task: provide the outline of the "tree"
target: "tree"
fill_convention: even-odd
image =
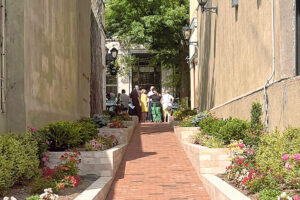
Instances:
[[[102,25],[104,8],[103,4],[103,0],[92,0],[91,3],[91,78],[90,85],[91,83],[90,96],[90,112],[91,118],[95,114],[99,114],[103,112],[103,79],[102,81],[105,66],[104,68],[105,61],[101,58],[103,58],[103,52],[106,45],[102,42],[104,37],[103,27]]]
[[[180,93],[181,97],[189,96],[189,67],[185,60],[185,59],[188,54],[188,47],[183,43],[182,27],[189,23],[188,6],[188,0],[112,0],[107,2],[106,7],[106,18],[107,36],[111,37],[115,36],[125,44],[130,46],[132,44],[142,44],[149,49],[154,56],[150,62],[155,66],[162,66],[165,68],[171,68],[176,70],[175,76],[181,75],[173,80],[179,80],[174,85]]]

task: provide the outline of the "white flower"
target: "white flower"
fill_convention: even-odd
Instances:
[[[287,196],[286,192],[284,192],[279,196],[282,198],[287,198]]]
[[[18,200],[16,198],[12,196],[11,199],[12,200]]]
[[[3,200],[9,200],[9,197],[4,197]]]
[[[289,196],[287,196],[287,200],[293,200],[293,198]]]

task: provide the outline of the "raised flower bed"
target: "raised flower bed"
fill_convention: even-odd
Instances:
[[[117,169],[121,161],[127,146],[126,144],[121,144],[109,149],[108,149],[104,151],[81,151],[81,157],[80,155],[81,163],[78,165],[79,169],[79,175],[83,175],[94,174],[100,176],[113,176]],[[60,161],[61,156],[70,152],[49,152],[48,155],[49,155],[47,165],[52,168],[56,166]]]

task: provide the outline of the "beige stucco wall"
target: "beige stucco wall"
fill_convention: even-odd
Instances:
[[[67,0],[63,1],[43,0],[18,0],[14,1],[7,1],[7,20],[6,24],[7,30],[7,89],[8,93],[7,100],[7,117],[4,123],[0,120],[0,124],[6,124],[6,131],[16,131],[20,132],[25,130],[27,126],[31,126],[40,127],[48,123],[59,120],[76,120],[82,117],[88,117],[90,112],[89,102],[90,86],[90,64],[91,60],[90,51],[90,12],[91,8],[90,1],[77,1]],[[1,127],[0,132],[5,132]]]
[[[234,105],[229,103],[225,104],[227,102],[263,87],[267,79],[272,74],[272,1],[255,0],[239,1],[239,8],[232,8],[231,1],[212,0],[207,7],[214,6],[218,6],[218,15],[207,12],[202,13],[200,8],[198,11],[198,30],[199,52],[198,50],[199,72],[198,76],[199,84],[199,102],[202,110],[215,108],[219,108],[214,110],[221,115],[249,118],[249,108],[254,100],[263,98],[263,93],[259,92],[246,98],[247,104],[242,102],[242,100],[235,101]],[[275,1],[275,55],[276,69],[275,76],[270,82],[279,81],[284,78],[290,78],[295,76],[295,13],[295,0],[282,0],[280,1]],[[280,87],[274,86],[270,95],[270,101],[274,103],[270,108],[270,126],[284,126],[287,124],[297,125],[299,120],[291,114],[287,114],[288,119],[277,119],[280,114],[280,109],[276,109],[276,106],[281,105],[281,101],[277,99],[275,94],[282,94]],[[287,104],[294,101],[291,96]],[[289,83],[296,86],[299,82]],[[289,94],[293,94],[291,90]],[[297,95],[293,98],[297,99]]]
[[[24,19],[25,23],[24,29],[25,41],[25,91],[26,113],[27,125],[37,126],[41,126],[52,121],[63,120],[74,120],[83,117],[88,117],[90,112],[89,103],[90,52],[90,3],[79,1],[26,0],[25,3],[25,15]]]

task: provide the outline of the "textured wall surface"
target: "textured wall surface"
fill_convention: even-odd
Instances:
[[[89,97],[90,65],[91,61],[90,50],[90,14],[91,6],[90,1],[80,1],[66,0],[62,1],[42,0],[18,0],[14,1],[7,1],[7,17],[6,21],[7,35],[6,41],[7,45],[7,108],[6,131],[25,131],[26,126],[30,126],[41,127],[48,123],[59,120],[76,120],[82,117],[88,117],[90,112],[89,104],[90,100]],[[4,131],[0,127],[0,131]]]
[[[231,1],[213,0],[207,7],[214,6],[218,6],[218,15],[207,12],[202,13],[200,8],[198,11],[198,40],[200,45],[198,53],[199,71],[198,77],[199,83],[198,89],[200,98],[199,102],[202,110],[216,108],[215,110],[220,116],[225,115],[247,118],[250,116],[249,111],[252,101],[259,98],[263,104],[263,92],[256,93],[246,98],[248,102],[244,103],[245,100],[239,100],[232,104],[224,104],[234,99],[263,87],[266,81],[271,74],[272,70],[272,1],[255,0],[239,1],[239,6],[236,8],[231,6]],[[293,78],[295,74],[295,1],[287,0],[275,1],[275,66],[276,70],[275,75],[271,82],[279,81],[285,78]],[[270,108],[271,126],[284,126],[288,124],[294,125],[298,124],[294,114],[286,113],[286,119],[277,119],[280,114],[282,106],[276,107],[281,104],[281,100],[275,95],[282,94],[281,86],[274,86],[270,90],[270,101],[272,105]],[[297,99],[297,93],[296,96],[292,97],[285,103],[287,107],[294,106],[291,103]],[[300,83],[291,81],[290,85],[296,85]]]

